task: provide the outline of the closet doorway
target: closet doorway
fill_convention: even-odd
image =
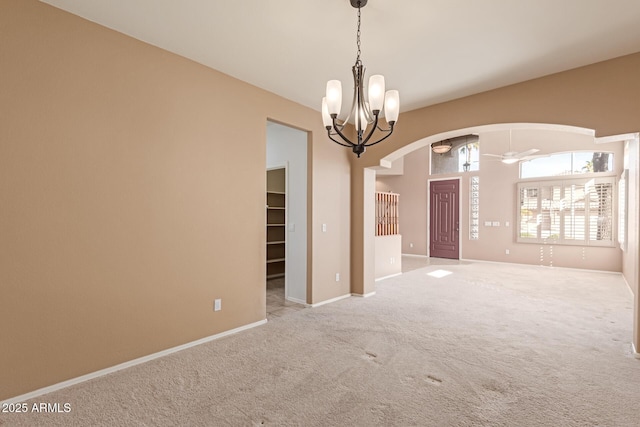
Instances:
[[[286,206],[287,199],[286,194],[286,167],[267,169],[266,185],[266,276],[268,285],[275,288],[280,282],[283,289],[285,285],[286,257],[286,219],[287,217]]]
[[[267,317],[276,317],[303,307],[307,301],[307,205],[308,201],[307,188],[307,132],[273,122],[267,121],[266,189],[267,221],[266,263],[267,291]]]

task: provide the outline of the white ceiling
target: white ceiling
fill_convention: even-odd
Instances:
[[[370,0],[362,10],[362,60],[369,74],[385,74],[388,89],[400,90],[402,112],[631,53],[640,51],[640,0]],[[355,38],[357,10],[344,0],[42,0],[48,3],[123,33],[193,60],[317,110],[328,79],[342,79],[346,100],[352,88],[351,68],[356,56]]]

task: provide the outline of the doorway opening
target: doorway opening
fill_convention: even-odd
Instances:
[[[267,120],[266,189],[266,303],[267,318],[278,317],[304,307],[307,301],[307,145],[308,137],[306,132],[273,122]]]
[[[286,247],[286,167],[279,167],[277,168],[267,169],[266,180],[266,233],[267,237],[266,246],[266,275],[268,288],[277,286],[281,283],[283,290],[285,285]]]
[[[446,180],[430,180],[429,185],[429,256],[439,258],[456,259],[460,258],[459,220],[460,214],[460,179],[448,179]]]

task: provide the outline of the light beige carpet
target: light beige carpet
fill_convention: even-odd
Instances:
[[[305,309],[275,319],[266,325],[41,397],[33,401],[71,403],[72,411],[67,414],[0,415],[1,426],[109,426],[132,425],[169,426],[640,426],[640,362],[631,355],[632,296],[619,275],[542,268],[464,262],[447,265],[432,265],[377,283],[377,294],[369,298],[350,298],[313,309]],[[452,272],[440,279],[426,274],[437,270]]]

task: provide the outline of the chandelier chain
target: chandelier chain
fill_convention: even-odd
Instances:
[[[361,51],[361,43],[360,39],[361,33],[361,13],[360,2],[358,2],[357,24],[357,53],[356,64],[358,64],[362,61],[360,59]]]

